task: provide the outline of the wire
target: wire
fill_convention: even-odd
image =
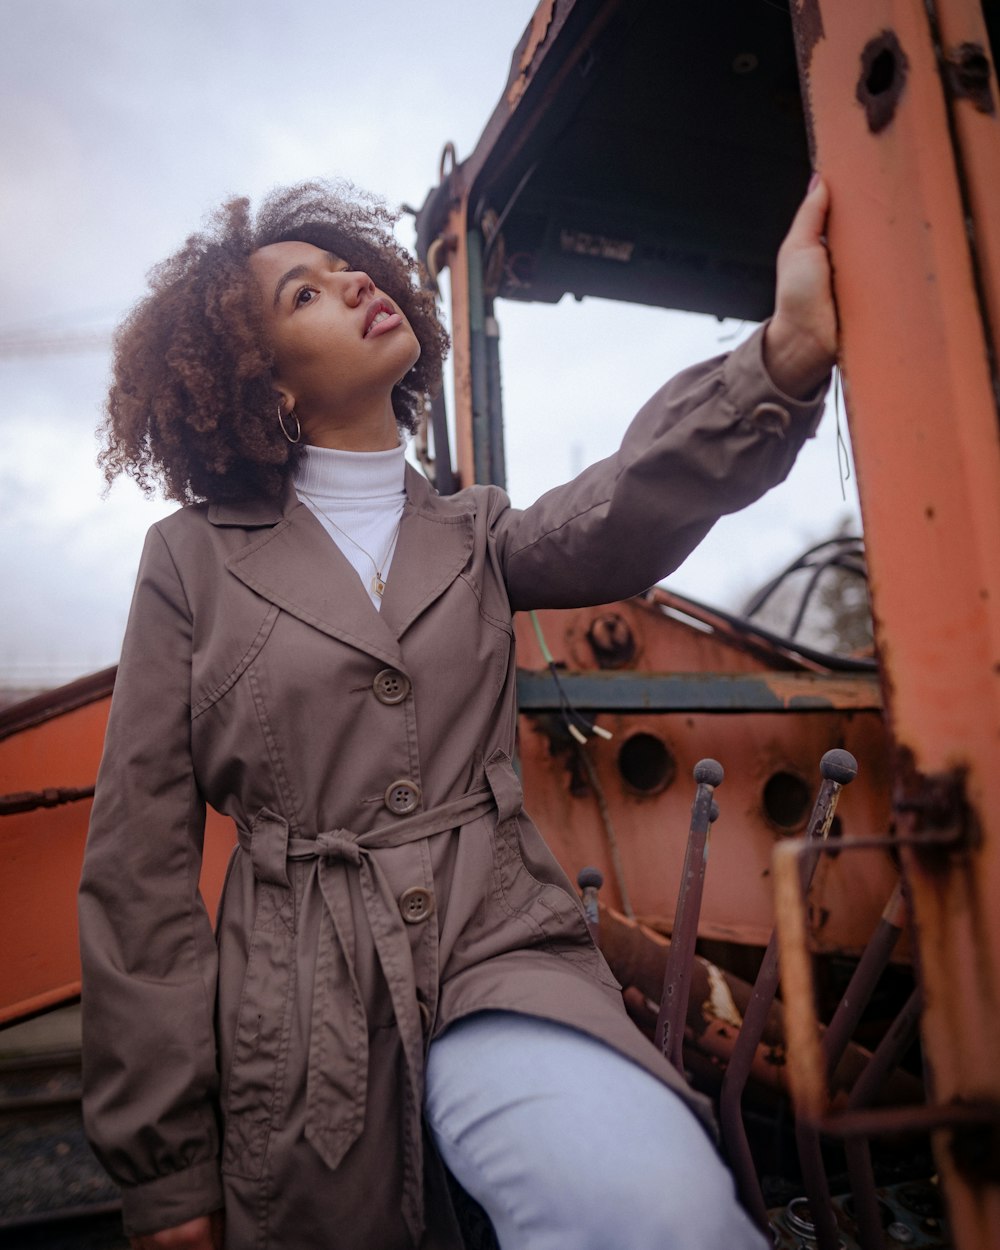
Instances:
[[[842,379],[839,367],[834,368],[834,387],[838,469],[842,499],[845,503],[847,498],[845,484],[851,477],[850,459],[841,426],[841,415],[844,402]]]
[[[844,656],[815,649],[752,622],[745,616],[738,616],[689,597],[685,595],[681,601],[695,611],[690,614],[700,613],[709,625],[713,619],[719,621],[744,637],[757,639],[831,671],[850,672],[877,672],[879,667],[877,660],[863,657]],[[660,601],[660,606],[666,610],[681,611],[679,607]],[[649,594],[656,603],[656,587]],[[671,592],[665,591],[666,596],[671,597]]]
[[[533,609],[529,614],[543,658],[553,679],[558,694],[560,713],[567,731],[576,743],[581,746],[585,745],[591,736],[597,736],[605,740],[611,740],[613,735],[610,731],[585,718],[574,708],[565,691],[560,679],[557,664],[548,647],[536,613]]]

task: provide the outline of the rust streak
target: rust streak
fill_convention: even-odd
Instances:
[[[991,63],[982,46],[967,41],[945,60],[947,83],[953,96],[957,98],[968,99],[979,113],[995,116],[996,108],[991,82]]]
[[[816,167],[816,149],[811,94],[809,87],[813,53],[817,43],[825,36],[819,0],[796,0],[792,12],[792,20],[807,136],[811,164]]]

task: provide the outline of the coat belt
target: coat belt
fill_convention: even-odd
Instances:
[[[262,808],[249,831],[239,830],[240,845],[249,852],[256,880],[290,889],[286,861],[318,859],[318,881],[325,905],[316,955],[308,1056],[306,1137],[328,1167],[334,1170],[364,1130],[368,1073],[368,1029],[364,1001],[355,970],[355,935],[346,874],[356,870],[377,957],[387,984],[401,1040],[405,1067],[403,1122],[403,1214],[415,1245],[424,1231],[422,1123],[423,1082],[423,1034],[408,936],[392,891],[373,851],[401,846],[464,825],[495,810],[499,822],[513,818],[522,807],[522,789],[507,755],[497,750],[484,765],[484,783],[459,798],[360,835],[344,828],[318,833],[315,838],[289,837],[286,819]]]

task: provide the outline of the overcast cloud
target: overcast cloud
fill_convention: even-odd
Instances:
[[[441,147],[454,139],[461,159],[471,151],[504,85],[511,53],[532,12],[532,0],[450,0],[362,5],[335,0],[85,0],[5,0],[0,65],[0,222],[0,341],[27,340],[36,346],[91,331],[107,331],[143,292],[144,275],[231,193],[259,197],[273,185],[319,176],[343,176],[399,202],[419,203],[436,178]],[[144,530],[175,505],[146,501],[124,481],[103,501],[94,438],[107,377],[107,352],[37,352],[0,356],[4,401],[0,414],[0,486],[6,519],[0,535],[0,577],[6,605],[0,621],[0,685],[64,680],[115,661]],[[500,305],[509,486],[518,505],[615,448],[630,414],[668,375],[702,357],[725,350],[748,328],[680,314],[595,301],[558,306]],[[804,451],[788,482],[738,518],[726,519],[668,583],[677,590],[730,607],[811,541],[824,537],[857,505],[852,482],[842,503],[833,416],[828,412],[819,436]]]

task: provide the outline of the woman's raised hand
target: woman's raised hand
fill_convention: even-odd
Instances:
[[[825,381],[836,359],[837,339],[837,317],[833,299],[830,262],[824,238],[830,199],[828,187],[819,175],[814,175],[808,193],[799,208],[778,253],[775,312],[765,332],[764,347],[765,364],[773,382],[792,398],[805,398]]]
[[[177,1226],[154,1233],[131,1238],[130,1243],[132,1250],[223,1250],[224,1240],[224,1219],[222,1211],[217,1211],[208,1216],[199,1217]]]

